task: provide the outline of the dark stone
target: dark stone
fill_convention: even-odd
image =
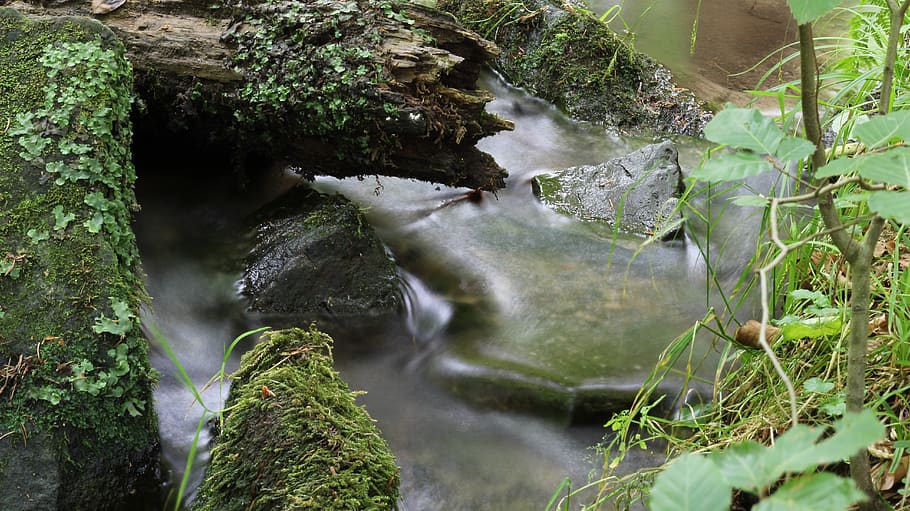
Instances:
[[[381,242],[356,205],[338,195],[328,196],[300,187],[284,195],[258,215],[257,242],[248,259],[243,281],[243,293],[248,297],[251,310],[269,315],[290,318],[298,323],[302,319],[321,319],[338,320],[348,317],[377,317],[397,315],[401,305],[399,282],[395,265]]]
[[[659,232],[663,238],[676,236],[681,226],[681,215],[675,209],[679,195],[683,192],[684,186],[676,149],[671,142],[665,142],[649,145],[624,157],[612,159],[599,165],[574,167],[558,171],[550,175],[537,176],[534,181],[534,191],[541,201],[557,211],[590,221],[600,221],[615,225],[625,232],[650,235]]]

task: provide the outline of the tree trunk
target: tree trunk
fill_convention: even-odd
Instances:
[[[123,40],[136,75],[136,88],[142,107],[135,126],[139,144],[171,134],[201,150],[217,154],[230,153],[234,162],[265,157],[296,168],[306,176],[329,175],[340,177],[375,174],[415,178],[449,185],[491,189],[502,186],[505,173],[488,155],[475,148],[476,140],[513,126],[483,110],[492,95],[475,87],[481,67],[498,53],[496,46],[457,24],[446,14],[414,4],[375,0],[265,1],[214,5],[206,1],[157,2],[129,0],[110,14],[95,16]],[[29,16],[91,16],[89,0],[37,3],[15,0],[9,5]]]

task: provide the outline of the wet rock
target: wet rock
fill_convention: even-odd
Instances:
[[[243,356],[227,402],[223,431],[217,436],[206,476],[193,507],[194,511],[243,511],[254,509],[395,510],[399,489],[399,471],[395,459],[373,420],[364,408],[356,404],[355,395],[333,369],[332,338],[316,330],[290,329],[265,333],[257,346]]]
[[[672,237],[677,234],[681,225],[682,217],[675,209],[679,195],[683,192],[684,186],[676,149],[671,142],[665,142],[649,145],[624,157],[612,159],[599,165],[574,167],[558,171],[550,175],[538,175],[533,182],[535,193],[543,203],[562,213],[575,216],[583,220],[603,222],[617,226],[624,232],[648,235],[659,233],[661,237]]]
[[[395,265],[381,242],[356,205],[341,196],[328,196],[300,187],[286,194],[259,214],[256,245],[248,258],[243,280],[243,293],[249,300],[250,308],[265,315],[297,322],[316,319],[338,321],[353,317],[380,317],[397,315],[401,306],[400,287]]]
[[[674,84],[670,72],[652,59],[636,51],[589,11],[586,6],[576,0],[562,1],[530,0],[516,4],[508,0],[439,0],[439,8],[450,12],[463,22],[494,42],[501,50],[494,64],[513,85],[526,88],[534,95],[555,104],[575,119],[629,131],[649,130],[698,136],[711,115],[691,92]]]

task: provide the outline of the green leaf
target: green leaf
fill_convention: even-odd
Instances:
[[[802,25],[813,21],[833,10],[833,8],[840,4],[843,0],[787,0],[790,9],[796,19],[798,24]]]
[[[96,211],[90,219],[86,220],[83,224],[89,232],[94,234],[100,232],[101,228],[103,224],[103,217],[101,212]]]
[[[752,509],[756,511],[847,511],[852,504],[865,500],[865,494],[857,488],[852,480],[840,477],[832,473],[824,472],[801,476],[786,483],[782,486],[769,497],[763,500]]]
[[[829,401],[821,404],[819,408],[828,415],[834,417],[839,417],[844,415],[846,411],[846,405],[844,397],[841,395]]]
[[[874,412],[866,408],[862,412],[848,414],[833,424],[835,433],[821,442],[816,447],[815,458],[818,463],[833,463],[846,459],[885,436],[885,428],[877,419]]]
[[[825,428],[811,428],[802,424],[795,426],[779,437],[776,443],[765,455],[763,469],[771,482],[788,473],[802,472],[823,464],[838,462],[848,458],[860,450],[884,436],[884,427],[880,424],[871,410],[865,410],[861,413],[847,415],[832,426],[836,432],[816,445],[815,441],[825,432]]]
[[[817,377],[813,377],[803,382],[803,387],[807,392],[818,393],[826,393],[830,391],[834,388],[835,384],[821,379]]]
[[[706,138],[719,144],[729,145],[737,148],[748,149],[761,154],[776,154],[778,147],[785,136],[783,132],[771,119],[764,116],[756,109],[732,108],[725,108],[714,117],[706,126],[704,130]]]
[[[754,441],[745,441],[734,445],[722,452],[712,454],[710,458],[717,466],[723,479],[729,486],[755,493],[760,493],[761,489],[775,482],[778,476],[774,474],[768,474],[764,467],[764,457],[767,451],[766,447]]]
[[[910,148],[902,147],[889,150],[883,153],[873,154],[861,159],[855,159],[857,162],[856,171],[863,177],[870,180],[901,186],[910,190]]]
[[[75,219],[75,214],[71,212],[64,214],[63,207],[62,205],[57,205],[52,211],[55,219],[55,223],[54,230],[62,230],[66,228],[71,221]]]
[[[774,155],[781,161],[796,161],[804,159],[811,155],[816,149],[815,145],[807,140],[802,138],[788,136],[781,141]]]
[[[869,195],[868,203],[870,209],[883,217],[891,219],[903,224],[910,224],[910,191],[882,191],[874,192]]]
[[[798,424],[779,437],[773,447],[768,450],[764,458],[764,469],[768,486],[787,473],[804,471],[819,464],[815,450],[815,443],[821,435],[825,432],[825,428],[811,428],[803,424]]]
[[[763,208],[769,205],[769,198],[754,194],[752,195],[741,195],[731,198],[730,201],[737,206],[750,207],[759,207]]]
[[[830,307],[830,300],[824,293],[815,290],[795,289],[788,294],[793,298],[799,300],[809,300],[817,307]]]
[[[26,234],[31,239],[32,243],[36,244],[49,238],[49,232],[45,230],[38,230],[33,228],[28,230]]]
[[[806,338],[817,338],[835,335],[841,333],[842,321],[840,314],[827,316],[806,318],[801,318],[796,322],[781,324],[781,330],[782,336],[784,340],[792,340]]]
[[[732,501],[732,488],[724,483],[718,468],[713,462],[701,455],[688,453],[681,456],[657,477],[651,490],[650,511],[728,511]]]
[[[696,179],[711,182],[718,182],[736,180],[760,174],[773,168],[766,158],[758,154],[746,152],[739,152],[732,154],[726,154],[709,160],[702,166],[692,172],[691,176]]]
[[[134,322],[133,319],[135,316],[131,311],[127,303],[114,297],[109,297],[110,303],[116,317],[116,319],[107,318],[103,313],[95,319],[95,323],[92,327],[93,331],[97,333],[110,333],[121,337],[131,330]],[[118,345],[117,352],[121,351]]]
[[[886,115],[873,117],[867,121],[856,125],[854,129],[854,135],[869,148],[874,148],[887,145],[897,139],[905,141],[910,141],[910,111],[904,110],[892,112]]]
[[[839,158],[830,162],[819,169],[815,173],[815,178],[821,178],[838,176],[854,172],[857,166],[861,164],[861,160],[866,157],[865,155],[854,158]]]

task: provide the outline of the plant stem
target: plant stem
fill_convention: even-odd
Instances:
[[[846,386],[846,405],[848,411],[857,413],[863,410],[865,399],[865,379],[870,297],[870,269],[874,249],[884,223],[883,217],[876,217],[871,221],[862,243],[857,245],[853,258],[849,260],[852,273],[851,281],[852,285],[851,302],[852,314],[848,348],[848,374]],[[867,450],[863,449],[850,458],[850,473],[860,490],[868,494],[871,499],[859,506],[860,511],[876,511],[885,509],[872,483],[870,463]]]
[[[881,232],[884,221],[881,217],[874,217],[861,243],[855,241],[852,233],[847,231],[834,204],[830,188],[819,188],[818,207],[825,224],[831,232],[832,240],[849,264],[852,271],[852,290],[851,301],[852,315],[849,341],[846,398],[848,411],[858,412],[863,409],[865,397],[865,375],[870,293],[870,269],[873,250]],[[817,65],[811,24],[799,25],[801,74],[801,96],[806,138],[817,145],[811,161],[811,173],[827,163],[825,148],[821,138],[821,129],[818,110],[817,81]],[[851,476],[858,488],[868,495],[869,499],[857,507],[861,511],[884,511],[885,507],[872,484],[870,465],[867,451],[863,449],[851,458],[850,468]],[[881,104],[890,104],[890,97],[882,95]],[[892,72],[894,61],[890,61]]]
[[[888,113],[891,108],[891,101],[893,84],[894,68],[897,56],[897,50],[900,40],[901,34],[901,30],[906,12],[910,6],[910,0],[905,0],[902,4],[898,5],[896,0],[888,0],[888,5],[891,16],[889,37],[883,70],[881,96],[879,103],[879,113],[884,114]]]

